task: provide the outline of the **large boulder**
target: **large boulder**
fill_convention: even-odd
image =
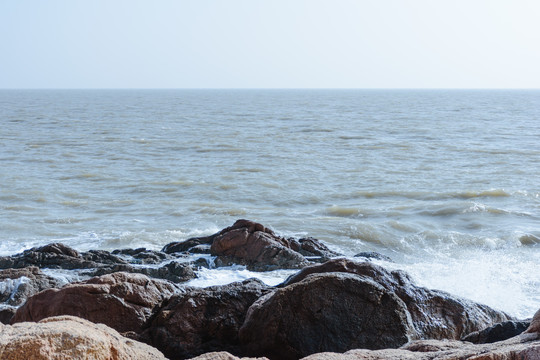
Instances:
[[[170,359],[183,359],[206,352],[222,350],[227,350],[235,353],[239,353],[238,331],[243,323],[248,309],[255,300],[271,290],[259,280],[250,279],[242,282],[233,283],[229,285],[187,289],[185,293],[173,296],[164,307],[160,309],[152,323],[141,338],[159,349]]]
[[[484,329],[496,323],[511,320],[509,316],[502,312],[494,310],[487,306],[454,296],[442,291],[426,289],[415,285],[407,274],[402,271],[389,271],[370,262],[358,262],[343,258],[331,260],[325,263],[306,267],[286,280],[280,287],[286,287],[298,282],[312,274],[332,272],[342,272],[366,276],[382,286],[388,291],[395,293],[405,304],[412,319],[418,337],[424,339],[460,339],[467,334]]]
[[[228,352],[224,351],[218,351],[220,352],[216,352],[206,353],[202,355],[195,357],[189,360],[268,360],[268,358],[264,357],[259,357],[255,358],[251,357],[241,357],[241,358],[233,355]]]
[[[162,251],[169,254],[181,252],[202,253],[209,253],[217,257],[215,261],[216,266],[228,266],[234,264],[246,265],[248,269],[256,271],[265,271],[279,269],[294,269],[301,268],[313,262],[325,261],[340,254],[331,250],[319,240],[310,237],[298,239],[278,236],[271,230],[258,223],[247,220],[238,220],[231,226],[224,229],[219,232],[209,236],[192,238],[181,242],[174,242],[166,245]]]
[[[282,288],[261,298],[250,307],[239,334],[246,353],[251,356],[266,356],[272,359],[297,359],[317,352],[332,351],[342,352],[350,349],[361,348],[375,349],[394,348],[401,346],[417,336],[412,320],[403,301],[393,292],[365,275],[337,273],[312,274],[299,281]]]
[[[58,360],[75,359],[98,360],[110,359],[121,360],[165,360],[164,356],[158,350],[147,345],[123,337],[116,331],[102,324],[95,324],[79,318],[68,316],[63,316],[45,319],[37,323],[19,323],[12,326],[0,325],[0,358],[14,360]]]
[[[28,299],[26,303],[18,309],[11,323],[30,321],[38,321],[48,317],[62,315],[69,315],[81,317],[93,322],[105,324],[120,332],[127,332],[132,331],[139,334],[156,309],[173,295],[181,291],[179,287],[167,281],[152,279],[140,274],[133,274],[119,272],[89,279],[83,282],[69,284],[60,289],[49,289],[41,292]]]

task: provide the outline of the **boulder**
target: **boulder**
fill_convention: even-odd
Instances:
[[[83,282],[69,284],[60,289],[49,289],[41,292],[28,299],[26,303],[18,309],[11,322],[37,321],[51,316],[66,315],[77,316],[96,323],[103,323],[120,332],[133,331],[137,333],[141,332],[146,323],[157,309],[174,294],[180,291],[180,288],[170,282],[149,278],[143,275],[119,272],[89,279]]]
[[[487,306],[454,296],[442,291],[428,289],[416,286],[407,274],[402,271],[389,271],[370,262],[358,262],[342,258],[331,260],[325,263],[307,267],[287,279],[280,287],[285,287],[303,280],[311,274],[331,272],[345,272],[369,277],[389,291],[394,293],[404,302],[411,317],[418,337],[422,339],[459,339],[472,332],[482,330],[496,323],[511,320],[509,316],[502,312],[494,310]]]
[[[301,246],[288,239],[275,235],[273,231],[260,224],[246,220],[238,220],[230,227],[223,230],[214,236],[211,248],[211,254],[218,257],[217,264],[229,265],[233,263],[246,265],[250,269],[256,271],[265,271],[279,269],[291,269],[302,268],[310,263],[300,252],[295,251],[292,247],[300,248]]]
[[[272,359],[296,359],[315,353],[327,351],[341,352],[357,348],[379,349],[399,347],[417,336],[405,304],[396,294],[367,276],[336,272],[310,275],[301,280],[261,297],[249,309],[239,335],[245,354],[252,356],[266,356]]]
[[[80,318],[68,316],[48,318],[37,323],[19,323],[12,326],[0,324],[0,358],[14,360],[60,360],[75,359],[98,360],[110,359],[121,360],[165,360],[164,356],[156,349],[144,344],[123,337],[116,331],[102,324],[95,324]]]
[[[184,293],[173,296],[166,305],[162,307],[143,336],[147,342],[158,348],[170,359],[183,359],[207,352],[225,350],[238,353],[239,349],[238,331],[243,323],[247,311],[253,302],[271,290],[263,283],[255,278],[222,286],[216,286],[205,288],[190,288]]]
[[[169,254],[186,252],[195,253],[209,253],[217,257],[214,264],[218,267],[229,266],[235,264],[246,265],[248,269],[255,271],[265,271],[279,269],[294,269],[301,268],[313,262],[321,262],[340,255],[332,250],[318,240],[310,237],[298,239],[280,237],[271,230],[258,223],[247,220],[238,220],[233,225],[207,237],[198,237],[179,242],[174,242],[165,246],[162,251]]]

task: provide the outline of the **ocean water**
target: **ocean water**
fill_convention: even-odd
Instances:
[[[286,236],[313,236],[326,242],[331,248],[351,257],[360,251],[376,251],[391,257],[394,263],[378,262],[384,266],[408,271],[418,284],[464,296],[520,317],[531,317],[540,306],[540,91],[424,90],[0,90],[0,255],[12,254],[34,246],[60,241],[80,250],[146,247],[155,250],[170,242],[213,233],[241,218],[255,220]],[[290,271],[255,274],[239,267],[203,270],[192,284],[204,286],[257,275],[269,283],[279,283]]]

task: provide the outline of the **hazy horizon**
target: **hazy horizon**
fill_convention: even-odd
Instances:
[[[0,1],[0,40],[3,46],[0,61],[0,88],[7,89],[360,89],[540,89],[540,47],[535,46],[540,36],[540,3],[531,0],[503,1],[494,0],[435,2],[428,0],[337,1],[299,0],[291,2],[282,0],[266,1],[234,0],[225,2],[212,0],[190,1],[109,1],[54,0],[43,2],[35,0]]]

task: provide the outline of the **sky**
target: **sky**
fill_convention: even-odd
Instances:
[[[0,88],[540,88],[540,0],[206,0],[0,0]]]

